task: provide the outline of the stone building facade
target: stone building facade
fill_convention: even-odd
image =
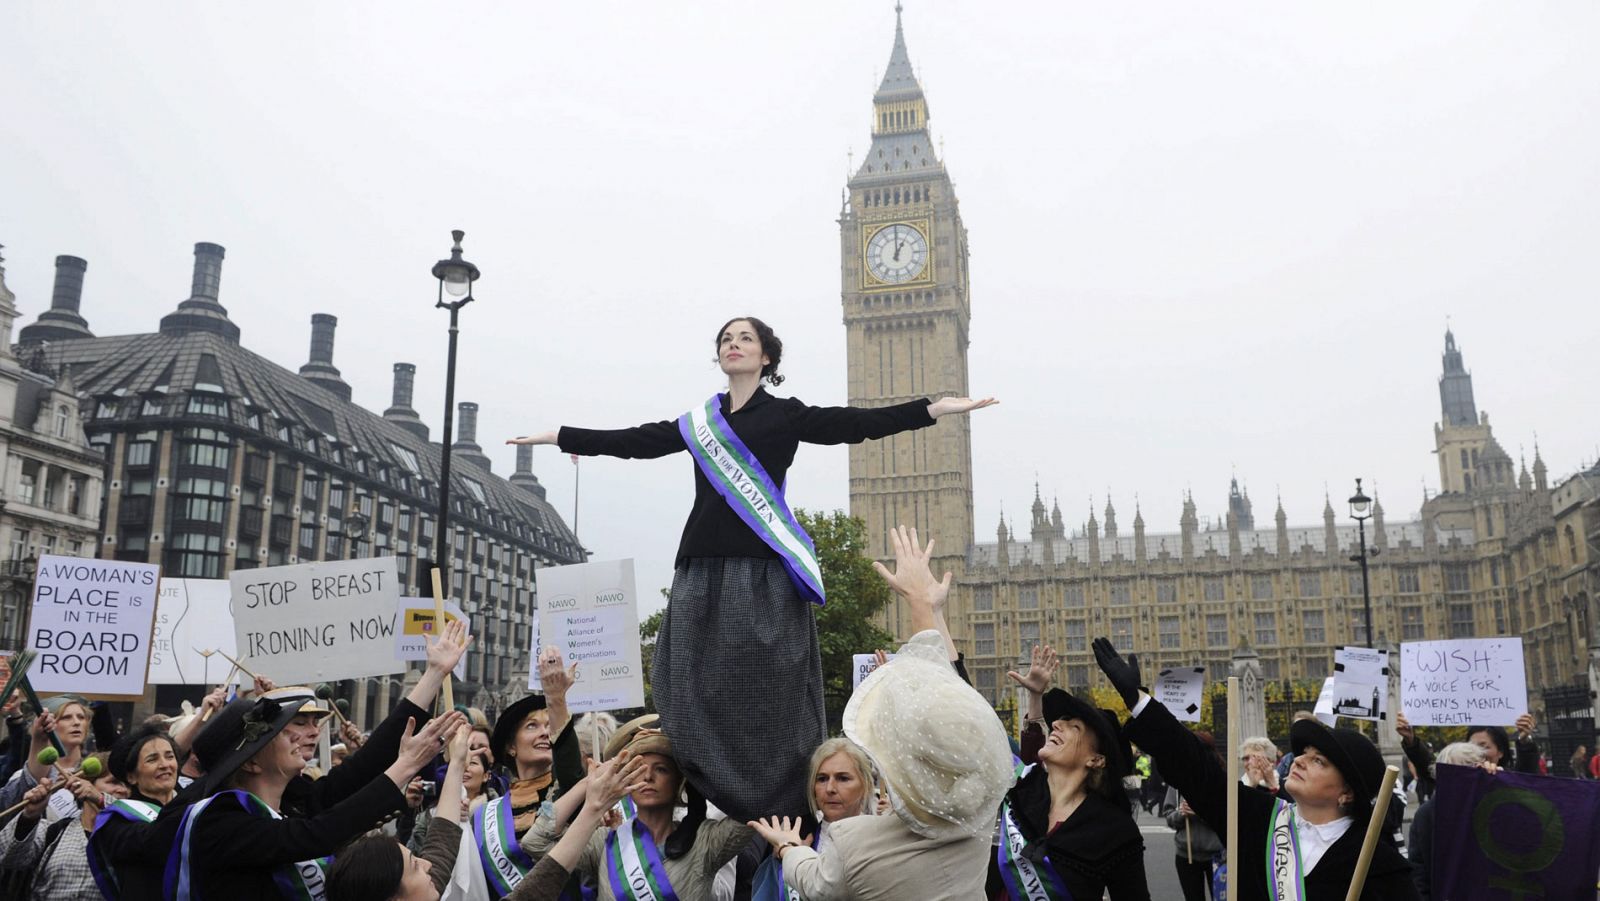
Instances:
[[[190,294],[149,333],[96,338],[78,311],[78,298],[57,296],[51,309],[20,333],[19,354],[55,371],[70,371],[87,440],[104,464],[108,488],[99,557],[161,563],[165,576],[220,579],[237,569],[390,554],[398,559],[400,583],[425,596],[434,556],[442,449],[411,405],[415,366],[395,363],[392,404],[381,416],[358,405],[333,362],[336,317],[313,315],[309,360],[295,372],[247,350],[219,298],[223,247],[197,243]],[[494,710],[524,693],[537,567],[586,560],[577,538],[546,500],[525,447],[509,479],[496,475],[475,439],[477,404],[462,403],[452,453],[450,594],[472,615],[475,643],[459,698]],[[388,709],[394,680],[377,678],[355,690],[355,714]],[[58,328],[70,312],[72,329]]]
[[[40,554],[95,556],[98,544],[104,462],[100,451],[89,444],[79,418],[79,401],[70,369],[52,369],[46,362],[31,355],[21,359],[11,350],[13,326],[18,315],[15,296],[5,285],[3,260],[0,260],[0,459],[5,467],[0,473],[0,649],[14,652],[24,646],[24,625]],[[43,328],[70,327],[87,263],[75,257],[58,257],[55,290],[59,312],[55,322],[42,318]]]

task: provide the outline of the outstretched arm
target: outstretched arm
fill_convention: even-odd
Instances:
[[[508,440],[506,444],[525,445],[558,445],[562,451],[572,454],[588,456],[609,456],[623,458],[657,458],[687,449],[675,421],[669,420],[623,429],[605,430],[564,427],[556,431],[544,431]]]
[[[890,530],[890,540],[895,554],[895,570],[891,571],[880,562],[874,561],[874,568],[896,593],[905,598],[911,611],[911,626],[914,633],[932,629],[938,631],[945,641],[949,660],[955,662],[958,656],[943,613],[953,577],[952,573],[946,572],[941,580],[935,580],[929,565],[934,544],[932,538],[925,547],[921,545],[916,530],[900,526]]]

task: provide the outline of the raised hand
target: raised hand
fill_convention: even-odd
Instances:
[[[1517,718],[1515,729],[1518,740],[1524,740],[1532,737],[1536,727],[1536,723],[1534,717],[1529,713],[1525,713]]]
[[[596,812],[608,811],[625,796],[648,785],[649,761],[625,751],[615,757],[598,765],[591,762],[588,778],[589,786],[585,804]]]
[[[1414,728],[1410,725],[1408,720],[1402,712],[1397,715],[1395,727],[1397,733],[1400,737],[1404,746],[1410,746],[1414,744],[1415,740]]]
[[[23,797],[24,805],[21,816],[27,819],[38,820],[43,816],[50,796],[60,786],[46,780],[28,790]]]
[[[226,703],[226,686],[217,686],[205,695],[201,704],[201,711],[202,717],[221,709]]]
[[[943,415],[956,414],[965,414],[980,409],[997,404],[998,400],[992,397],[988,397],[976,400],[965,397],[945,397],[929,404],[928,411],[930,418],[937,419]]]
[[[550,644],[542,650],[539,660],[539,670],[542,689],[548,700],[564,703],[567,692],[576,680],[578,664],[574,663],[569,669],[562,666],[560,649]]]
[[[1112,685],[1117,691],[1130,711],[1137,705],[1139,700],[1141,677],[1136,655],[1131,654],[1124,660],[1107,638],[1099,637],[1094,640],[1093,649],[1097,663]]]
[[[558,433],[554,431],[547,431],[509,439],[505,443],[509,445],[554,445],[558,443]]]
[[[431,720],[418,731],[414,718],[409,718],[401,739],[395,762],[390,769],[392,773],[398,766],[400,778],[396,780],[396,786],[403,786],[411,776],[419,771],[442,750],[445,738],[467,722],[461,711],[452,710],[444,715]]]
[[[1008,671],[1007,676],[1020,686],[1026,688],[1032,695],[1043,695],[1051,688],[1053,674],[1059,666],[1059,657],[1050,645],[1034,645],[1032,649],[1030,668],[1025,676],[1015,671]]]
[[[806,844],[807,840],[800,834],[800,818],[780,817],[773,816],[759,820],[750,821],[746,824],[753,829],[772,845],[773,849],[780,849],[787,844]]]
[[[895,558],[895,568],[892,572],[880,562],[874,561],[873,567],[895,592],[911,602],[925,605],[936,611],[941,610],[948,596],[953,574],[947,571],[941,580],[935,580],[929,564],[934,546],[932,539],[923,547],[914,528],[910,529],[902,525],[890,530],[889,535]]]
[[[428,667],[441,674],[452,672],[459,663],[471,642],[471,636],[467,635],[467,624],[461,620],[455,620],[446,624],[437,637],[425,636],[427,661]]]

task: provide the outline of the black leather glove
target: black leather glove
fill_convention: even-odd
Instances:
[[[1094,640],[1093,649],[1096,660],[1100,668],[1117,691],[1130,711],[1138,704],[1141,679],[1139,666],[1136,655],[1130,654],[1125,661],[1107,638],[1101,637]]]

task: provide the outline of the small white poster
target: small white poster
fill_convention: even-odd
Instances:
[[[644,693],[633,559],[601,561],[538,570],[539,612],[534,621],[530,644],[529,689],[540,690],[537,661],[542,644],[559,648],[565,666],[578,665],[576,680],[566,696],[570,713],[616,710],[644,706]]]
[[[852,654],[853,668],[853,675],[852,690],[859,687],[866,677],[879,667],[875,652],[870,654]],[[893,660],[896,655],[887,653],[886,660]]]
[[[1334,709],[1334,676],[1327,676],[1324,681],[1314,708],[1314,715],[1321,722],[1330,728],[1335,726],[1337,719]]]
[[[1186,722],[1200,722],[1205,678],[1205,666],[1183,668],[1161,670],[1152,687],[1152,696],[1172,713],[1175,719]]]
[[[1515,725],[1517,718],[1528,710],[1528,703],[1522,637],[1509,637],[1408,642],[1402,644],[1400,673],[1403,712],[1412,726]]]
[[[382,557],[234,571],[230,578],[231,605],[240,664],[251,672],[271,678],[280,685],[313,685],[319,682],[401,673],[405,665],[395,657],[396,612],[400,595],[395,557]]]
[[[425,661],[427,657],[427,638],[436,634],[435,607],[433,598],[401,597],[396,615],[398,623],[395,629],[395,658],[402,661]],[[446,622],[466,621],[470,630],[470,621],[456,603],[446,600],[444,604]],[[467,654],[463,654],[453,673],[456,679],[465,680]]]
[[[1336,716],[1385,722],[1387,715],[1388,678],[1389,669],[1388,652],[1384,650],[1341,646],[1334,649],[1334,695],[1333,712]]]
[[[220,683],[232,667],[224,655],[237,657],[234,626],[229,608],[230,586],[228,580],[192,579],[162,579],[158,597],[148,682],[155,685],[206,685]]]
[[[26,648],[39,654],[27,675],[38,694],[75,693],[97,698],[136,699],[144,694],[161,569],[158,565],[43,554],[38,562]]]

